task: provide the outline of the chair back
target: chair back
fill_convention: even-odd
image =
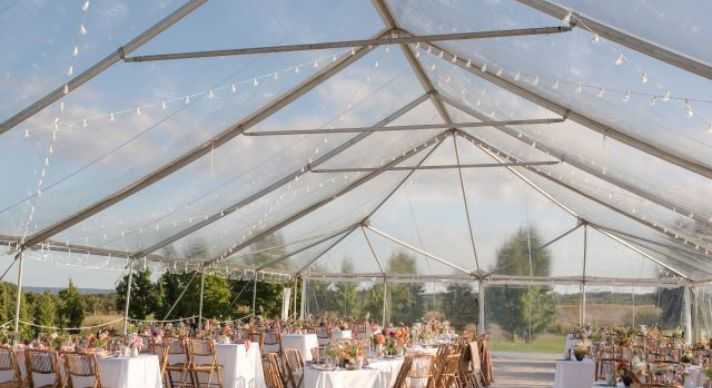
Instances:
[[[481,361],[479,349],[479,345],[477,341],[474,341],[469,343],[470,360],[472,371],[477,374],[481,373]]]
[[[0,383],[14,383],[21,384],[22,379],[19,366],[17,363],[17,358],[14,349],[10,346],[0,346],[0,372],[9,372],[12,376],[9,380],[1,381]]]
[[[83,380],[86,378],[92,378],[94,381],[92,387],[101,388],[101,374],[99,365],[94,354],[68,352],[63,354],[65,361],[65,371],[67,374],[67,381],[70,388],[74,387],[74,378],[79,378]],[[83,383],[79,386],[84,387],[87,386]]]
[[[278,357],[277,353],[269,353],[264,356],[263,361],[263,370],[265,381],[267,388],[285,388],[282,376],[280,372]]]
[[[189,360],[188,350],[184,339],[176,337],[167,337],[163,339],[163,345],[166,356],[166,365],[188,364]]]
[[[407,379],[411,371],[413,364],[413,356],[406,356],[403,363],[400,368],[395,382],[392,388],[406,388]]]
[[[33,374],[49,375],[54,375],[54,385],[59,386],[62,380],[58,363],[57,354],[53,351],[34,349],[26,349],[25,352],[26,372],[28,381],[30,387],[34,387]]]

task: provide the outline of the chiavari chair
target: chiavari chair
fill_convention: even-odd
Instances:
[[[299,388],[302,384],[304,376],[304,371],[305,363],[301,352],[297,349],[284,349],[284,357],[287,375],[287,380],[289,384],[291,384],[292,388]]]
[[[65,362],[65,372],[67,375],[67,386],[70,388],[89,388],[102,388],[101,371],[95,354],[77,353],[68,352],[63,354]],[[86,380],[92,380],[91,385],[87,385]]]
[[[434,356],[426,353],[417,353],[412,355],[412,366],[407,377],[408,385],[410,387],[426,387],[431,380],[432,376],[432,365],[434,361]]]
[[[203,339],[191,338],[188,340],[189,364],[188,369],[191,375],[195,388],[210,387],[214,387],[223,388],[223,366],[218,363],[214,342],[209,339]]]
[[[59,366],[57,355],[55,352],[47,350],[31,349],[25,349],[25,356],[27,380],[29,388],[59,388],[64,386],[62,377]],[[41,385],[35,382],[34,375],[47,376],[43,379],[51,380],[50,383]]]
[[[168,337],[163,339],[163,344],[165,355],[164,378],[165,376],[169,387],[174,388],[194,388],[192,376],[189,370],[190,362],[189,354],[185,339],[176,337]]]
[[[0,346],[0,372],[4,372],[9,375],[9,379],[0,382],[0,388],[21,388],[23,383],[16,355],[12,347],[8,346]]]

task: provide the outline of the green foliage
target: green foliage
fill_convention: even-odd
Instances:
[[[59,298],[60,302],[58,319],[62,327],[79,327],[84,319],[85,313],[85,307],[84,302],[78,290],[70,279],[67,289],[61,290],[59,293]]]
[[[131,284],[131,293],[129,307],[129,317],[135,319],[146,319],[146,317],[156,311],[160,302],[160,295],[158,287],[151,281],[151,274],[149,269],[134,272]],[[119,282],[116,287],[116,292],[115,305],[116,311],[124,311],[127,293],[129,276],[127,273]],[[87,297],[87,301],[92,300]]]
[[[56,326],[58,297],[46,291],[41,294],[35,295],[32,303],[31,304],[34,323],[45,326]]]
[[[511,337],[520,336],[530,341],[539,333],[545,330],[554,322],[555,303],[550,289],[545,287],[538,287],[522,288],[505,286],[488,288],[486,293],[488,310],[491,319],[499,325],[501,329],[509,333]],[[548,276],[550,269],[550,255],[547,249],[535,249],[544,243],[536,230],[531,228],[521,228],[498,250],[495,273],[502,274],[525,276]]]
[[[341,317],[355,317],[360,316],[361,306],[358,294],[357,285],[351,282],[340,282],[334,287],[336,288],[335,292],[336,310]],[[342,262],[341,272],[347,274],[353,272],[353,265],[350,258],[345,258]]]
[[[398,324],[411,324],[423,318],[424,308],[423,287],[418,284],[389,284],[388,289],[390,313],[389,321]],[[415,258],[404,252],[399,251],[395,253],[390,257],[386,271],[392,274],[417,274],[417,266]]]
[[[449,320],[453,326],[459,329],[463,329],[466,325],[478,322],[479,308],[478,297],[470,285],[464,284],[452,284],[447,287],[447,291],[442,298],[442,310],[445,315],[445,319]]]

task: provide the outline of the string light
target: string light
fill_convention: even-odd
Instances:
[[[625,62],[625,58],[623,54],[620,54],[616,60],[615,63],[617,66],[623,65]]]
[[[644,85],[645,84],[648,82],[648,76],[647,72],[642,72],[641,75],[641,81]]]

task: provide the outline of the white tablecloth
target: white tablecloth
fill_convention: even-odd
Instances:
[[[317,336],[314,334],[289,334],[282,337],[282,345],[283,349],[297,349],[301,351],[305,361],[312,361],[311,349],[319,347]],[[305,386],[306,387],[312,388],[310,386]]]
[[[573,352],[575,345],[580,341],[576,339],[570,334],[569,333],[566,337],[564,347],[564,351],[563,358],[565,359],[569,357],[573,358],[574,357]]]
[[[216,345],[216,352],[218,361],[223,367],[223,383],[225,388],[266,388],[265,384],[260,351],[258,343],[251,343],[249,350],[243,344],[220,344]]]
[[[687,375],[685,379],[685,383],[684,388],[693,388],[702,387],[706,380],[706,378],[701,367],[696,365],[690,365],[686,367],[686,371]]]
[[[370,361],[368,367],[368,368],[377,370],[380,374],[375,386],[377,388],[389,388],[393,387],[404,360],[403,358],[399,358],[395,359],[391,359]]]
[[[143,354],[136,357],[120,357],[98,358],[98,362],[101,370],[101,379],[103,387],[112,388],[132,388],[136,387],[157,388],[162,388],[162,377],[160,371],[159,358],[155,355],[147,354]],[[40,385],[51,384],[53,380],[52,376],[38,374],[34,374],[33,377],[35,385],[40,386]],[[25,376],[24,352],[17,351],[17,360],[21,368],[21,373]],[[76,378],[75,382],[79,383],[90,382],[92,379],[82,379]],[[4,379],[7,375],[1,375],[0,380]],[[63,363],[60,367],[64,373]]]
[[[554,388],[588,388],[593,386],[595,365],[592,359],[587,358],[579,362],[575,360],[571,361],[567,361],[561,360],[556,362],[556,366]]]
[[[336,330],[334,333],[334,338],[337,339],[352,339],[352,331],[350,330]]]
[[[304,388],[370,388],[379,387],[378,383],[381,378],[380,370],[368,368],[359,370],[345,370],[341,369],[333,371],[320,371],[307,366],[304,373]]]

